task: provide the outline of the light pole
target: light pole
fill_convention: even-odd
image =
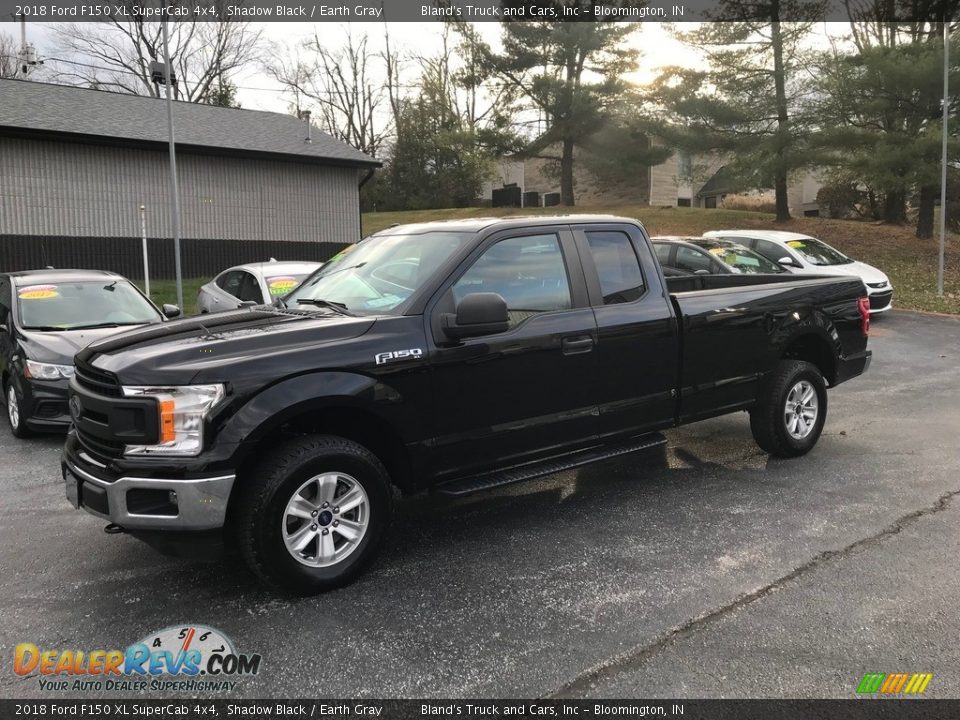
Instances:
[[[943,25],[944,45],[943,94],[942,134],[941,181],[941,195],[939,225],[940,235],[938,257],[937,296],[942,298],[944,294],[945,235],[946,231],[947,199],[946,188],[947,178],[948,124],[949,58],[949,21],[945,16]]]
[[[150,284],[148,245],[146,222],[146,206],[140,205],[139,209],[140,213],[143,261],[143,268],[145,284],[145,293],[148,298],[151,298]]]
[[[178,306],[183,311],[183,299],[182,276],[180,246],[180,220],[178,187],[176,166],[175,137],[173,116],[171,70],[169,50],[168,19],[163,19],[162,25],[164,64],[164,74],[166,94],[169,135],[171,210],[171,219],[174,242],[176,288]]]

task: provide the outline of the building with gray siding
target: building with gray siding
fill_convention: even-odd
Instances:
[[[172,268],[172,236],[169,207],[169,159],[165,100],[17,80],[0,80],[0,269],[23,269],[40,265],[102,267],[137,277],[141,254],[140,206],[145,205],[153,275],[168,275]],[[269,258],[323,260],[360,236],[359,187],[380,163],[289,115],[178,102],[174,104],[184,275],[205,276],[232,264]]]

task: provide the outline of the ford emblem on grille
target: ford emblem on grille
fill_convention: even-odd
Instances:
[[[70,414],[74,421],[79,420],[82,410],[82,405],[78,396],[73,395],[70,397],[69,404]]]

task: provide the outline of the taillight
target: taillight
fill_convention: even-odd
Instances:
[[[865,337],[869,336],[870,322],[870,305],[868,297],[862,297],[858,299],[858,309],[861,316],[861,324],[862,332]]]

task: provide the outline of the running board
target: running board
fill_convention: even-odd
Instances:
[[[435,492],[452,496],[461,496],[564,471],[585,465],[631,453],[663,446],[667,442],[665,437],[659,433],[651,433],[614,445],[597,447],[581,451],[559,458],[529,464],[503,471],[482,474],[451,482],[437,487]]]

